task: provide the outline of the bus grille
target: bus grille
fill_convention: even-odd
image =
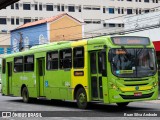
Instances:
[[[130,80],[124,80],[125,83],[123,84],[126,86],[140,86],[147,85],[148,84],[148,80],[150,79],[137,79],[133,80],[134,79]]]
[[[124,99],[135,99],[148,98],[152,96],[153,95],[153,91],[152,93],[146,94],[144,94],[141,96],[128,95],[124,95],[120,94],[120,96]]]

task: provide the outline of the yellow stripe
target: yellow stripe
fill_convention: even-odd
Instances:
[[[136,91],[136,88],[134,87],[120,87],[120,90],[125,92],[130,91]],[[148,90],[152,88],[152,86],[143,86],[139,87],[138,91]]]
[[[78,41],[71,43],[71,46],[74,47],[79,46],[83,46],[87,44],[87,40],[81,40],[79,41]]]

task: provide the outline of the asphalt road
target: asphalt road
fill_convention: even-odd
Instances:
[[[132,119],[139,120],[151,120],[149,119],[158,120],[160,116],[160,100],[149,101],[141,102],[135,102],[131,103],[125,108],[120,108],[115,104],[106,105],[100,104],[91,104],[89,108],[85,110],[78,109],[75,103],[71,102],[58,101],[42,100],[35,100],[34,102],[30,103],[23,103],[22,99],[21,97],[17,97],[1,96],[1,93],[0,96],[0,116],[2,116],[2,112],[11,112],[13,116],[12,120],[22,119],[21,117],[26,114],[28,118],[28,114],[33,113],[37,114],[38,117],[43,117],[41,118],[33,118],[34,115],[29,115],[30,119],[56,119],[65,120],[76,119],[80,120],[85,119],[100,119],[119,120],[124,119],[128,120]],[[15,116],[19,113],[20,117]],[[17,114],[13,115],[13,112]],[[154,116],[159,116],[159,117],[152,117]],[[53,116],[51,117],[46,117],[48,116]]]

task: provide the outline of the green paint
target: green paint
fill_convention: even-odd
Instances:
[[[73,100],[74,86],[72,84],[73,81],[76,81],[76,83],[80,83],[80,79],[77,78],[83,78],[83,76],[79,76],[73,77],[74,73],[74,70],[78,70],[72,68],[68,69],[46,70],[46,55],[48,51],[60,50],[68,48],[71,48],[73,42],[68,42],[57,42],[49,44],[36,46],[27,51],[17,53],[5,56],[4,59],[6,59],[6,72],[2,74],[2,93],[6,95],[12,94],[15,96],[21,96],[21,88],[23,85],[27,86],[29,92],[29,96],[37,98],[42,96],[50,99]],[[158,85],[153,86],[153,81],[154,83],[158,82],[158,73],[152,76],[141,78],[119,78],[112,74],[111,68],[111,64],[108,60],[108,54],[110,49],[115,48],[121,48],[121,46],[113,44],[110,36],[104,36],[87,40],[87,44],[85,47],[85,67],[80,69],[80,71],[83,71],[86,76],[85,81],[89,86],[83,86],[83,83],[80,84],[85,88],[89,96],[88,101],[98,100],[104,103],[109,103],[126,102],[146,100],[157,99],[158,95]],[[129,85],[133,85],[136,84],[143,84],[147,83],[147,85],[151,85],[154,87],[150,90],[143,90],[141,94],[148,94],[153,92],[153,96],[149,98],[133,99],[124,99],[119,95],[133,95],[135,91],[124,92],[119,89],[122,87],[126,87]],[[34,55],[34,71],[30,72],[25,72],[15,73],[13,67],[14,69],[14,57],[21,56],[25,56],[28,55]],[[102,73],[99,73],[98,68],[101,66],[98,61],[99,61],[98,55],[102,50],[106,51],[106,70],[107,76],[103,76]],[[92,60],[91,55],[93,52],[95,55],[96,62],[94,63],[96,67],[95,73],[91,73],[91,64],[90,64]],[[133,70],[120,70],[120,74],[129,74],[133,73]],[[125,48],[142,48],[145,46],[137,45],[138,46],[125,45]],[[84,95],[80,94],[79,99],[82,104],[84,100]],[[154,48],[152,43],[145,48]],[[12,69],[12,75],[8,76],[9,69]],[[97,91],[94,94],[97,94],[95,98],[93,95],[94,87]],[[95,83],[91,82],[92,77],[95,77]],[[11,62],[12,64],[10,68],[8,68],[8,63]],[[40,71],[43,73],[40,76]],[[106,45],[105,50],[103,49]],[[80,42],[79,40],[75,42]],[[82,44],[78,46],[83,46]],[[126,88],[129,89],[130,87]],[[73,65],[73,59],[72,62]]]

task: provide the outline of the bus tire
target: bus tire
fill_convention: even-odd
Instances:
[[[115,103],[119,106],[117,107],[122,107],[122,108],[127,106],[129,103],[130,102],[124,102],[122,103]]]
[[[28,103],[29,101],[29,93],[27,87],[24,87],[22,90],[22,94],[23,102]]]
[[[84,109],[87,108],[87,103],[88,105],[87,100],[87,96],[85,90],[83,88],[79,88],[76,94],[76,97],[77,105],[80,109]]]

